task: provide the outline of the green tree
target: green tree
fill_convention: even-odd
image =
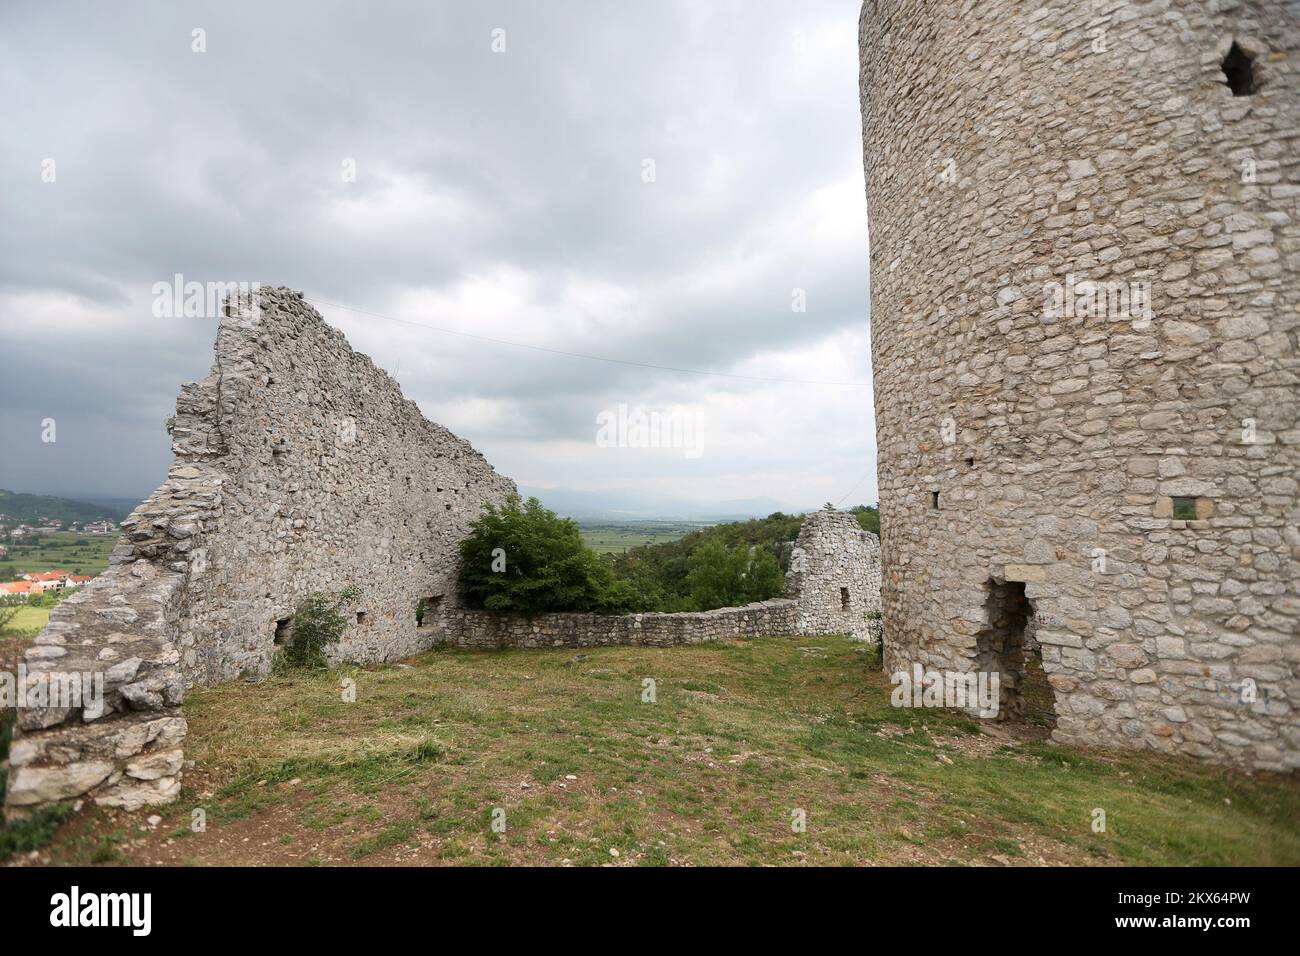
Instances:
[[[781,593],[784,581],[780,566],[771,551],[763,547],[740,545],[726,549],[719,540],[709,540],[697,547],[688,558],[687,582],[691,602],[696,610],[738,606],[776,596]]]
[[[854,514],[863,529],[879,536],[880,532],[880,518],[877,506],[859,505],[850,510]]]
[[[610,564],[585,545],[577,524],[543,507],[535,496],[522,503],[515,495],[499,507],[487,503],[460,547],[461,564],[460,577],[463,595],[470,607],[530,614],[554,611],[590,611],[600,613],[623,613],[638,604],[632,584],[614,579]]]

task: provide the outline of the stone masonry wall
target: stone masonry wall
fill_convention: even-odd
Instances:
[[[261,314],[222,322],[213,375],[182,397],[184,406],[200,414],[178,415],[171,428],[183,466],[171,475],[216,490],[218,512],[211,518],[192,512],[189,498],[157,493],[128,523],[128,539],[135,554],[158,561],[182,554],[190,566],[185,623],[178,640],[187,679],[208,684],[268,670],[278,622],[287,620],[306,593],[361,587],[351,625],[331,655],[336,659],[369,662],[395,660],[428,648],[414,626],[416,601],[433,596],[454,604],[459,563],[456,549],[486,502],[500,503],[517,489],[464,440],[425,418],[391,378],[358,353],[296,293],[279,289],[264,293]],[[203,571],[193,572],[198,553]]]
[[[875,639],[875,630],[869,615],[880,613],[880,551],[877,537],[861,528],[855,516],[847,512],[821,510],[807,514],[792,550],[787,580],[787,594],[798,601],[798,634],[847,634],[859,640]]]
[[[860,87],[871,246],[872,334],[882,527],[886,667],[970,671],[990,648],[1024,648],[1022,601],[1027,598],[1057,712],[1056,740],[1184,753],[1245,767],[1284,770],[1300,768],[1300,508],[1300,6],[1290,0],[1151,0],[948,3],[944,0],[866,0],[860,22]],[[1235,96],[1223,67],[1235,43],[1251,64]]]
[[[365,663],[400,658],[431,647],[432,635],[415,627],[416,601],[433,596],[455,603],[458,544],[486,501],[499,502],[516,489],[467,443],[422,416],[393,380],[358,353],[295,292],[263,289],[255,307],[235,308],[220,321],[214,369],[204,381],[183,387],[170,428],[175,456],[166,482],[128,518],[108,570],[81,592],[58,605],[23,661],[34,685],[48,672],[99,674],[105,690],[103,711],[78,706],[22,708],[11,753],[6,811],[17,814],[51,801],[88,796],[101,803],[132,807],[171,800],[179,790],[185,722],[178,709],[187,686],[266,673],[276,648],[277,627],[310,591],[360,586],[352,623],[331,656]]]

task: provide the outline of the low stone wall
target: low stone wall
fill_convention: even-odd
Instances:
[[[19,816],[36,806],[84,796],[103,804],[131,809],[172,800],[179,791],[186,723],[179,710],[185,687],[180,665],[180,654],[173,640],[180,603],[181,576],[142,560],[114,566],[52,609],[50,622],[23,656],[19,680],[27,700],[17,711],[17,728],[10,752],[6,812]]]
[[[794,599],[780,598],[739,607],[696,612],[668,613],[652,612],[617,616],[586,613],[551,613],[531,617],[450,607],[440,615],[436,623],[427,628],[436,643],[465,648],[506,648],[583,647],[620,645],[639,646],[667,646],[698,643],[720,639],[795,635],[798,623],[798,604]]]

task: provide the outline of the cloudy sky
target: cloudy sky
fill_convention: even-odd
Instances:
[[[540,0],[516,3],[52,3],[5,0],[0,22],[0,487],[34,492],[142,497],[164,478],[171,451],[163,427],[181,383],[202,378],[210,366],[215,319],[154,318],[151,287],[160,280],[255,281],[301,289],[349,339],[395,377],[426,414],[470,440],[503,472],[526,486],[673,496],[703,503],[764,496],[791,507],[876,500],[873,409],[869,384],[867,237],[856,82],[856,0],[790,3],[655,1],[639,5]],[[596,417],[620,407],[660,410],[699,432],[695,450],[601,447]],[[702,375],[562,355],[505,343],[725,375]],[[56,442],[41,442],[43,419],[56,420]]]

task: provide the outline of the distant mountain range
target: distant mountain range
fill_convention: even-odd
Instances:
[[[803,513],[818,508],[818,503],[796,507],[769,497],[757,497],[706,502],[621,489],[598,491],[586,491],[563,488],[542,488],[520,485],[520,492],[524,497],[535,496],[548,508],[563,516],[577,519],[636,520],[659,519],[730,521],[766,516],[778,511],[789,513]]]
[[[22,523],[37,523],[43,520],[58,519],[66,523],[100,520],[119,522],[126,517],[138,502],[132,501],[127,505],[126,499],[101,499],[94,501],[78,500],[60,497],[18,493],[0,489],[0,513],[8,515]]]
[[[779,510],[789,514],[805,513],[821,506],[818,502],[795,505],[768,497],[731,499],[710,502],[622,489],[588,491],[565,488],[543,488],[521,485],[520,492],[524,497],[535,496],[547,507],[563,516],[577,519],[731,521],[767,516]],[[49,518],[78,523],[100,519],[121,522],[143,499],[116,498],[87,495],[78,499],[0,491],[0,512],[30,524]]]

